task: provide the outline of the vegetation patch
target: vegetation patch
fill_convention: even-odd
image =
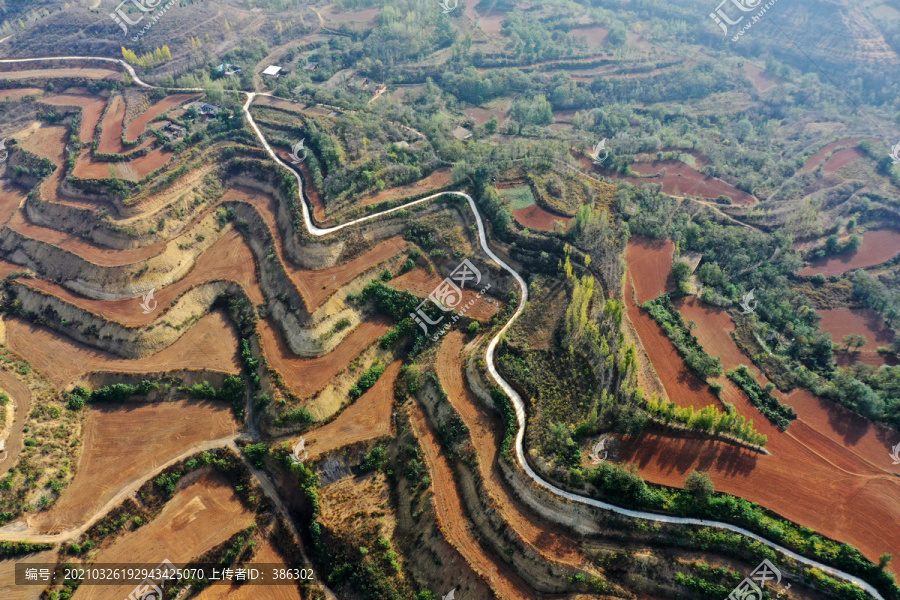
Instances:
[[[744,391],[751,403],[771,422],[784,432],[791,422],[797,418],[795,411],[790,407],[783,404],[769,392],[774,389],[774,385],[765,388],[759,385],[754,375],[746,365],[740,365],[738,368],[728,371],[727,376]]]

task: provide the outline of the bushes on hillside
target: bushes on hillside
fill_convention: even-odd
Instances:
[[[728,372],[727,376],[744,391],[751,403],[776,426],[783,431],[787,429],[791,421],[797,418],[795,411],[790,407],[783,404],[776,398],[770,394],[768,390],[759,385],[755,377],[746,365],[740,365],[739,367]]]

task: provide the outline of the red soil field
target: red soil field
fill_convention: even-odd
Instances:
[[[232,229],[199,257],[188,275],[169,286],[156,290],[153,296],[158,303],[158,310],[145,315],[138,305],[140,301],[138,297],[111,301],[95,300],[80,296],[50,281],[42,279],[18,279],[17,282],[54,295],[74,305],[106,318],[130,327],[146,325],[159,318],[161,312],[186,291],[202,283],[217,280],[231,280],[242,286],[254,304],[262,304],[265,300],[257,283],[254,258],[240,234]]]
[[[476,106],[463,109],[464,113],[475,121],[475,123],[480,125],[489,122],[492,116],[496,116],[499,122],[502,123],[508,118],[508,112],[490,109]]]
[[[126,130],[126,140],[131,141],[136,140],[150,122],[169,110],[183,103],[199,98],[200,96],[196,94],[175,94],[167,97],[152,105],[148,109],[129,124]]]
[[[877,366],[888,364],[894,365],[898,362],[895,356],[887,354],[881,354],[876,351],[879,346],[885,346],[890,347],[894,340],[894,333],[877,313],[870,309],[845,309],[817,310],[822,318],[820,328],[830,333],[833,341],[842,345],[843,338],[848,335],[855,334],[863,335],[868,343],[860,349],[852,352],[842,351],[836,352],[835,359],[840,366],[847,366],[857,363],[861,363]]]
[[[859,142],[870,138],[857,137],[836,141],[828,144],[810,157],[799,171],[801,173],[805,173],[810,172],[816,169],[834,149],[841,146],[851,148],[855,146]]]
[[[635,236],[628,242],[626,250],[626,259],[630,276],[634,285],[637,303],[641,304],[656,297],[662,292],[668,293],[674,291],[674,281],[670,276],[675,247],[674,243],[670,240],[658,240]]]
[[[451,168],[445,168],[437,170],[425,178],[411,184],[399,187],[387,189],[370,196],[358,199],[354,202],[354,206],[364,207],[386,201],[403,199],[431,192],[433,193],[437,190],[448,186],[452,180]]]
[[[18,188],[14,186],[10,180],[0,181],[0,223],[5,225],[18,208],[21,203],[25,198],[25,194]]]
[[[625,441],[619,450],[622,463],[635,462],[647,480],[668,485],[681,486],[687,474],[694,469],[709,471],[718,490],[747,498],[764,506],[791,520],[813,528],[827,536],[854,544],[872,560],[900,544],[900,528],[894,516],[900,511],[900,490],[889,460],[889,436],[886,430],[799,389],[783,399],[796,409],[800,418],[783,434],[773,427],[728,379],[720,377],[723,388],[723,400],[734,404],[739,413],[754,420],[757,430],[769,437],[768,457],[724,443],[649,433]],[[751,364],[730,336],[733,324],[726,312],[691,299],[679,305],[684,318],[698,323],[694,332],[708,353],[721,357],[724,369],[729,369],[740,363]],[[688,391],[664,378],[663,382],[671,399],[680,405],[699,405]],[[664,342],[661,333],[658,340],[649,338],[638,328],[644,345],[661,375],[675,366],[657,364],[652,348]],[[629,244],[629,273],[643,272],[630,261],[634,254]]]
[[[250,585],[236,586],[229,582],[224,580],[215,583],[203,590],[199,595],[195,596],[195,600],[257,600],[261,598],[268,600],[302,600],[302,597],[296,587],[291,585]],[[257,545],[255,554],[248,564],[252,566],[262,564],[287,566],[282,557],[271,543],[268,539]]]
[[[305,436],[309,459],[312,460],[333,450],[356,443],[389,435],[391,431],[394,384],[402,365],[402,361],[395,361],[386,370],[373,387],[342,412],[336,419],[321,427],[310,431]],[[296,438],[289,441],[292,447],[300,438]]]
[[[444,280],[437,274],[431,274],[418,267],[390,281],[391,286],[401,291],[408,291],[421,298],[425,298]],[[463,290],[462,306],[474,300],[474,304],[466,311],[466,316],[481,321],[488,321],[497,311],[497,304],[489,301],[488,294],[478,300],[478,291],[474,288],[468,288]]]
[[[782,80],[766,71],[747,61],[744,61],[744,70],[757,92],[762,93],[782,82]]]
[[[824,309],[816,310],[821,317],[820,328],[829,332],[835,342],[840,343],[845,336],[851,334],[863,335],[867,341],[867,345],[862,348],[868,351],[874,351],[876,347],[881,345],[888,346],[894,341],[894,333],[886,324],[880,315],[871,309],[854,309],[842,308],[826,310]]]
[[[79,134],[80,140],[86,143],[92,141],[96,127],[103,113],[103,109],[107,103],[102,99],[94,96],[84,95],[67,94],[47,97],[40,100],[41,103],[57,106],[76,106],[81,108],[81,124]]]
[[[9,347],[27,360],[34,369],[43,374],[57,387],[63,388],[89,372],[116,372],[139,373],[192,369],[236,373],[240,371],[237,353],[237,335],[227,318],[217,311],[202,318],[191,327],[171,346],[151,356],[138,359],[124,359],[107,352],[76,342],[52,330],[16,319],[6,320]]]
[[[324,203],[319,193],[312,183],[312,176],[308,169],[308,165],[303,161],[298,168],[303,178],[303,191],[305,196],[308,200],[313,209],[313,217],[316,222],[323,223],[327,220]],[[285,155],[280,153],[283,160],[289,160]]]
[[[834,172],[856,160],[867,156],[859,149],[855,147],[851,148],[845,148],[834,153],[827,161],[823,169],[826,172]]]
[[[26,96],[35,95],[39,96],[43,94],[43,90],[36,88],[19,88],[17,89],[4,89],[0,90],[0,101],[9,99],[10,100],[15,100]]]
[[[661,183],[664,191],[669,194],[677,196],[697,196],[709,199],[715,199],[722,195],[728,196],[733,200],[734,204],[747,206],[756,204],[756,199],[752,196],[719,179],[707,176],[679,160],[655,160],[649,163],[634,163],[630,166],[634,172],[644,175],[652,175],[652,177],[623,177],[610,171],[609,175],[618,179],[624,179],[637,185],[653,183]]]
[[[852,252],[829,257],[811,262],[810,265],[797,272],[802,276],[810,276],[820,273],[826,276],[839,275],[858,268],[865,268],[881,264],[891,259],[900,252],[900,232],[887,229],[868,231],[864,233],[862,243],[858,249]]]
[[[331,352],[316,358],[299,358],[294,355],[286,343],[280,330],[267,320],[259,320],[259,329],[263,350],[271,366],[283,375],[286,385],[296,394],[302,398],[308,396],[324,387],[341,371],[364,350],[373,344],[376,338],[387,332],[391,325],[385,320],[380,318],[363,322]]]
[[[4,392],[9,396],[10,400],[6,408],[7,412],[15,410],[15,419],[12,423],[11,429],[6,433],[2,433],[6,426],[6,421],[0,421],[0,439],[5,439],[6,443],[5,447],[6,459],[0,463],[0,476],[4,475],[14,466],[23,447],[23,429],[32,401],[32,396],[28,387],[23,383],[10,371],[0,370],[0,391]]]
[[[118,95],[112,98],[101,123],[101,134],[97,152],[105,154],[116,154],[129,152],[141,148],[149,146],[155,140],[148,140],[139,146],[127,149],[122,143],[123,128],[126,111],[126,103],[122,96]],[[103,177],[107,176],[105,171]]]
[[[166,164],[173,155],[173,153],[160,147],[145,155],[126,162],[111,163],[107,162],[94,162],[90,160],[85,161],[83,154],[72,173],[77,177],[92,179],[110,179],[109,169],[111,165],[117,168],[117,174],[119,178],[131,181],[138,181]],[[119,167],[129,168],[134,171],[134,175],[123,174]],[[152,144],[155,140],[151,138],[139,147]]]
[[[121,75],[118,71],[94,68],[64,68],[11,71],[5,71],[0,68],[0,83],[4,80],[17,80],[33,78],[76,78],[99,79],[108,79],[121,80]]]
[[[465,342],[463,333],[452,330],[443,340],[438,356],[437,371],[442,386],[448,395],[448,399],[469,428],[473,443],[478,450],[478,467],[489,493],[498,503],[503,520],[514,530],[536,551],[552,562],[558,562],[577,567],[586,567],[586,560],[579,550],[579,544],[567,536],[557,527],[518,507],[518,501],[505,485],[497,460],[502,438],[498,421],[484,409],[466,385],[463,373],[462,353]]]
[[[124,487],[147,476],[168,462],[191,450],[196,444],[226,437],[237,432],[240,426],[234,419],[229,405],[225,403],[181,400],[148,404],[90,405],[85,423],[83,448],[74,480],[49,511],[30,516],[28,524],[43,532],[52,532],[77,528],[115,497]]]
[[[577,38],[586,38],[589,43],[599,46],[605,45],[609,31],[609,27],[595,26],[593,27],[587,27],[570,29],[568,33],[570,37]]]
[[[516,210],[512,212],[514,218],[523,226],[532,229],[543,231],[557,231],[561,229],[566,232],[573,221],[572,218],[557,215],[546,210],[536,204],[529,207]]]
[[[442,449],[427,422],[421,408],[417,403],[412,403],[410,410],[411,427],[422,448],[423,456],[432,480],[433,505],[436,511],[440,529],[449,542],[453,545],[475,572],[484,579],[490,578],[493,591],[502,598],[531,598],[530,589],[511,569],[505,561],[495,559],[487,554],[484,548],[475,538],[469,528],[462,500],[458,492],[452,470]]]
[[[210,473],[202,476],[195,482],[177,493],[166,505],[156,519],[134,531],[126,534],[98,554],[95,561],[106,563],[143,563],[158,565],[166,558],[178,566],[186,563],[226,540],[239,531],[248,527],[253,520],[253,514],[242,506],[227,482],[218,475]],[[74,596],[74,600],[95,600],[127,597],[135,585],[80,586]]]

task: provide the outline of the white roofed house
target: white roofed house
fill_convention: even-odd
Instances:
[[[279,66],[269,65],[262,73],[263,76],[275,77],[279,77],[283,69]]]

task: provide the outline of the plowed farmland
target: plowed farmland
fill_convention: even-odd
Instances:
[[[864,234],[860,247],[854,251],[848,252],[811,262],[810,265],[800,270],[798,274],[804,276],[809,276],[821,273],[826,276],[839,275],[855,269],[870,267],[884,263],[900,253],[900,232],[887,229],[868,231]]]
[[[394,385],[402,363],[398,361],[390,365],[372,388],[348,407],[333,421],[306,434],[306,448],[309,453],[309,458],[313,459],[338,448],[356,443],[389,435],[391,430]],[[292,447],[298,440],[289,441]]]
[[[256,600],[261,597],[270,600],[303,600],[295,585],[247,585],[239,586],[226,581],[220,581],[203,590],[195,599],[200,600]],[[258,545],[253,558],[246,564],[250,566],[263,564],[268,565],[279,565],[275,568],[284,568],[288,566],[269,540]]]
[[[29,520],[29,525],[42,532],[52,532],[76,528],[115,497],[124,488],[133,482],[140,481],[170,461],[190,451],[199,444],[228,436],[237,432],[238,424],[232,416],[230,407],[222,403],[181,400],[173,402],[142,404],[92,405],[86,420],[83,447],[75,478],[50,511],[40,514]]]
[[[332,352],[316,358],[297,358],[287,345],[281,332],[267,321],[260,321],[259,328],[264,352],[271,365],[284,376],[286,383],[294,393],[301,397],[307,396],[322,388],[364,350],[373,344],[376,338],[387,332],[391,325],[387,320],[376,319],[363,322]]]
[[[32,367],[45,375],[58,387],[64,387],[90,372],[117,372],[138,373],[190,369],[237,373],[240,369],[237,357],[237,338],[232,326],[225,316],[216,311],[199,320],[168,348],[148,357],[139,359],[124,359],[107,352],[84,345],[47,328],[15,319],[6,320],[9,347],[28,360]],[[59,356],[66,356],[66,361],[60,361]]]
[[[879,354],[876,349],[880,346],[890,347],[894,340],[894,333],[884,322],[880,316],[871,309],[844,309],[817,310],[821,317],[820,328],[830,333],[834,342],[841,344],[845,336],[853,334],[863,335],[866,341],[866,345],[859,349],[849,353],[843,353],[848,362],[865,362],[869,364],[885,364],[886,356]]]
[[[16,560],[8,560],[0,561],[0,596],[6,600],[39,600],[44,590],[41,585],[29,586],[15,585],[15,565],[23,560],[34,563],[52,563],[56,562],[57,550],[52,550],[27,555]]]
[[[103,113],[103,109],[106,104],[105,101],[94,96],[78,94],[65,94],[61,95],[49,96],[41,99],[42,103],[55,106],[75,106],[81,108],[81,124],[79,132],[80,140],[85,143],[90,142],[93,138],[96,127]]]
[[[535,204],[527,208],[520,209],[513,211],[513,215],[516,220],[525,227],[541,231],[567,231],[573,220],[574,219],[557,215],[546,210]]]
[[[125,139],[130,142],[136,140],[139,135],[144,132],[147,125],[152,121],[164,113],[181,104],[199,98],[199,95],[189,94],[178,94],[169,96],[151,106],[129,124],[126,130]]]
[[[156,565],[167,559],[176,564],[182,564],[200,556],[213,547],[225,541],[232,535],[249,526],[254,516],[241,505],[231,487],[218,475],[210,474],[202,477],[176,494],[166,505],[157,518],[148,524],[127,534],[97,555],[96,562],[105,563],[144,563]],[[133,585],[121,586],[84,586],[79,588],[73,598],[77,600],[99,600],[109,598],[125,598],[133,590]]]
[[[644,477],[661,484],[681,486],[691,469],[708,471],[718,490],[748,498],[793,521],[809,526],[825,535],[853,543],[872,559],[900,544],[900,527],[892,517],[900,508],[899,493],[884,491],[900,485],[890,465],[886,431],[862,418],[851,419],[847,411],[814,398],[809,392],[795,391],[783,401],[795,407],[799,417],[784,434],[769,423],[731,381],[721,376],[722,400],[733,403],[740,414],[754,421],[757,430],[769,437],[767,456],[724,443],[649,433],[627,440],[620,448],[619,460],[636,463]],[[726,312],[691,299],[679,305],[684,319],[696,321],[695,334],[709,354],[720,356],[725,370],[741,364],[750,364],[728,333],[735,328]],[[645,338],[646,332],[635,324],[671,400],[680,405],[698,405],[682,382],[665,376],[677,366],[670,361],[659,365],[653,349],[668,341],[657,328],[660,337]],[[631,275],[647,271],[638,265],[653,264],[646,242],[637,253],[630,243],[627,255]],[[651,277],[642,277],[641,293],[651,298],[662,288],[649,285],[654,279],[658,287],[665,278],[658,271]],[[667,245],[655,244],[663,255],[668,257]],[[634,322],[637,316],[629,305],[629,315]],[[670,263],[670,259],[658,258],[658,264]]]
[[[801,173],[811,172],[817,168],[836,148],[841,147],[851,148],[861,141],[868,138],[848,138],[850,139],[841,140],[834,142],[828,144],[808,158],[804,165],[800,170]]]

